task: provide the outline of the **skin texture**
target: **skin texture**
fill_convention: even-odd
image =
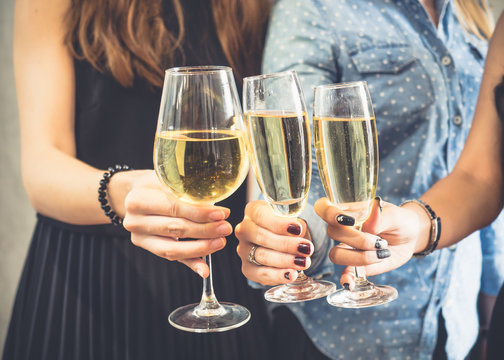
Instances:
[[[97,200],[97,189],[104,170],[94,168],[76,158],[76,149],[74,129],[75,95],[75,84],[73,59],[63,42],[65,31],[63,20],[66,10],[70,4],[70,0],[53,0],[50,5],[41,0],[17,0],[15,8],[14,51],[14,67],[20,118],[22,171],[25,188],[32,204],[37,212],[64,222],[84,225],[109,223]],[[108,200],[118,215],[124,218],[124,227],[131,232],[132,243],[166,259],[180,261],[202,276],[207,277],[210,270],[201,257],[223,248],[226,243],[225,236],[232,234],[232,226],[225,220],[229,215],[229,209],[215,206],[197,206],[186,204],[176,198],[160,184],[153,170],[136,170],[114,174],[108,186]],[[196,240],[179,242],[178,238],[190,237]]]
[[[502,164],[502,140],[503,128],[496,111],[493,91],[504,75],[504,66],[501,60],[504,56],[504,17],[501,16],[491,40],[473,124],[463,151],[453,171],[420,197],[431,206],[442,220],[442,231],[438,249],[453,245],[474,231],[491,223],[502,209],[504,202]],[[324,199],[320,199],[316,205],[317,213],[329,223],[329,235],[345,243],[352,243],[356,248],[370,234],[375,234],[387,240],[393,257],[384,260],[377,266],[365,260],[365,255],[357,251],[332,251],[331,260],[336,263],[345,264],[354,261],[364,266],[369,275],[385,272],[396,268],[409,260],[413,253],[420,252],[428,246],[430,219],[418,204],[410,203],[400,207],[384,202],[382,213],[373,212],[373,216],[365,223],[363,230],[368,233],[359,234],[338,224],[325,214],[337,210]],[[410,244],[408,248],[397,248],[403,246],[400,241],[405,241]]]
[[[451,246],[476,230],[490,224],[500,212],[504,203],[502,165],[502,137],[503,129],[495,108],[493,91],[504,75],[504,64],[501,60],[504,56],[504,17],[501,15],[490,44],[473,124],[464,149],[452,173],[436,184],[420,198],[431,206],[442,220],[442,231],[438,249]],[[412,255],[425,249],[428,244],[430,233],[430,219],[425,212],[418,204],[410,203],[400,207],[384,202],[380,212],[377,201],[368,220],[363,225],[361,233],[355,227],[340,225],[335,218],[347,211],[349,204],[333,205],[325,198],[316,201],[315,208],[317,214],[328,223],[327,233],[330,237],[343,243],[330,250],[330,260],[337,264],[348,265],[340,279],[341,284],[348,283],[353,288],[354,266],[363,266],[367,275],[375,275],[395,269],[408,261]],[[276,260],[269,259],[267,266],[258,266],[248,263],[248,250],[255,244],[261,245],[256,252],[256,258],[265,248],[280,251],[275,243],[281,239],[286,242],[284,238],[287,222],[271,213],[263,216],[258,214],[257,207],[268,211],[266,205],[259,202],[251,202],[247,207],[244,222],[237,227],[236,235],[240,241],[239,255],[242,259],[244,274],[250,279],[262,284],[272,285],[288,282],[281,274],[292,269],[282,254],[277,254]],[[391,256],[384,259],[378,259],[374,246],[377,236],[387,240]],[[263,232],[269,235],[259,240],[255,235]],[[304,231],[299,237],[309,238],[309,234]],[[291,250],[285,252],[291,256],[296,252]],[[240,228],[246,224],[247,231]],[[425,4],[428,11],[430,5]]]

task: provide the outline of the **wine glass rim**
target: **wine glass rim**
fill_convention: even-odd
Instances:
[[[287,75],[292,75],[297,76],[297,74],[296,70],[287,70],[285,71],[272,73],[262,74],[251,76],[246,77],[242,80],[246,81],[250,81],[259,80],[270,78]]]
[[[215,73],[223,71],[232,72],[232,68],[228,66],[210,65],[205,65],[201,66],[191,66],[173,67],[165,70],[165,74],[176,75],[191,75],[205,73]]]
[[[362,80],[358,80],[360,81],[343,82],[339,83],[335,83],[320,85],[316,86],[315,88],[337,89],[339,88],[352,87],[367,86],[367,82]]]

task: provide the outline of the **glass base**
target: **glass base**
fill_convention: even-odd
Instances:
[[[249,310],[243,306],[231,303],[219,302],[220,306],[214,309],[201,309],[199,303],[192,304],[181,307],[175,310],[169,315],[168,320],[171,325],[180,330],[198,333],[221,332],[233,329],[241,326],[248,322],[251,316]]]
[[[375,285],[367,281],[364,285],[358,285],[351,291],[344,288],[337,291],[328,296],[327,300],[330,305],[345,308],[360,308],[376,306],[390,302],[394,300],[398,297],[398,293],[396,289],[390,286],[382,285]]]
[[[333,282],[319,280],[318,282],[304,275],[305,274],[300,274],[301,279],[291,283],[274,287],[265,292],[265,299],[271,302],[282,303],[293,303],[317,299],[328,295],[332,293],[336,290],[336,286]]]

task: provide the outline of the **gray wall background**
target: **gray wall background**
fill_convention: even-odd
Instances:
[[[0,5],[0,24],[1,28],[0,37],[0,119],[0,355],[2,351],[14,296],[26,254],[32,230],[35,220],[35,215],[26,196],[22,185],[20,168],[18,116],[14,83],[12,59],[12,37],[14,0],[1,0]],[[504,0],[489,0],[495,15],[504,10]]]

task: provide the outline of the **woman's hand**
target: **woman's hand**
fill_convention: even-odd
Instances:
[[[362,266],[365,270],[366,274],[370,276],[386,272],[397,268],[406,263],[424,242],[425,226],[430,224],[428,218],[412,206],[399,207],[376,199],[373,205],[371,214],[362,227],[361,232],[354,225],[353,218],[344,215],[352,213],[352,204],[333,204],[326,198],[321,198],[315,204],[315,211],[328,225],[327,232],[329,237],[341,243],[332,248],[329,254],[330,259],[334,264],[347,265],[340,278],[341,285],[348,283],[352,289],[355,277],[354,266]]]
[[[252,201],[247,204],[243,221],[236,226],[235,234],[239,241],[237,252],[242,261],[242,272],[249,279],[264,285],[275,285],[292,282],[297,279],[297,270],[306,270],[311,264],[310,256],[314,249],[309,237],[306,224],[303,220],[277,216],[265,201]],[[256,244],[255,259],[260,265],[253,264],[249,260],[250,251]]]
[[[152,170],[143,170],[118,173],[112,179],[110,185],[115,185],[112,200],[113,209],[118,209],[120,215],[124,210],[124,217],[123,226],[130,232],[133,244],[164,258],[181,262],[206,279],[209,275],[209,268],[201,257],[215,252],[223,248],[226,243],[225,236],[232,234],[232,226],[225,220],[229,215],[229,209],[210,205],[195,205],[189,204],[177,198],[161,184]],[[121,211],[120,200],[123,193],[127,195],[123,198],[124,209]],[[185,237],[191,240],[179,241]],[[120,182],[124,186],[117,186]]]

